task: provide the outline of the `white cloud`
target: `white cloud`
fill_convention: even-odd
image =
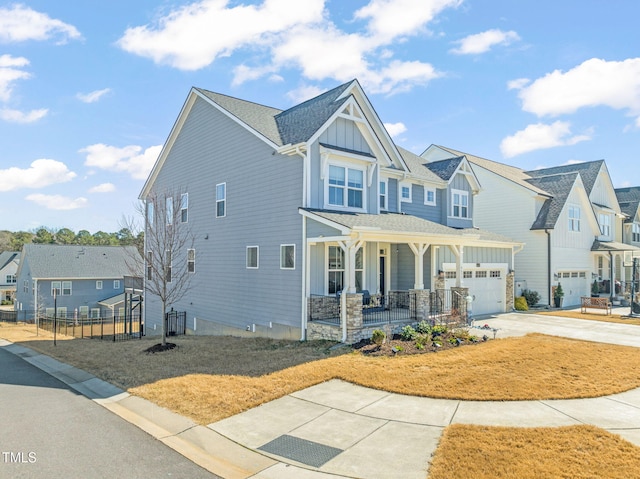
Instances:
[[[406,127],[403,123],[399,122],[397,123],[384,123],[384,125],[386,129],[390,136],[394,138],[407,131]]]
[[[179,69],[196,70],[205,67],[221,56],[227,56],[237,49],[265,41],[269,35],[285,31],[293,26],[318,22],[323,16],[324,0],[309,0],[302,2],[292,2],[288,0],[266,0],[260,5],[239,5],[228,8],[229,0],[203,0],[178,8],[159,20],[157,24],[134,27],[126,30],[118,45],[126,51],[151,58],[157,63],[168,64]]]
[[[104,184],[97,185],[93,187],[88,190],[89,193],[106,193],[115,191],[116,188],[114,184],[110,183],[102,183]]]
[[[23,169],[16,167],[11,167],[0,171],[0,191],[11,191],[23,188],[40,188],[54,184],[67,182],[72,180],[77,175],[70,171],[64,163],[50,159],[39,159],[32,162],[29,168]]]
[[[408,37],[426,33],[427,24],[445,9],[458,7],[463,0],[374,0],[355,11],[353,21],[349,23],[350,33],[332,23],[324,0],[308,0],[304,2],[292,2],[288,0],[264,0],[258,5],[230,5],[229,0],[201,0],[195,3],[175,9],[150,24],[127,29],[117,44],[124,50],[182,70],[194,70],[206,67],[222,56],[230,56],[241,50],[250,51],[252,64],[243,63],[234,69],[233,86],[267,76],[275,76],[281,70],[298,68],[305,79],[318,81],[328,79],[347,81],[357,77],[371,93],[389,93],[408,89],[417,84],[423,84],[442,75],[430,64],[409,59],[403,61],[393,60],[394,50]]]
[[[520,39],[519,35],[514,31],[504,31],[497,29],[492,29],[476,34],[470,35],[453,43],[457,43],[459,47],[449,50],[453,53],[462,55],[471,54],[480,54],[489,51],[493,46],[500,45],[508,45]]]
[[[33,110],[26,113],[18,110],[8,109],[0,109],[0,119],[8,122],[19,123],[23,123],[23,124],[36,122],[44,117],[48,114],[48,109],[43,109]]]
[[[589,133],[578,135],[572,135],[570,122],[557,121],[552,124],[546,124],[540,123],[528,125],[525,129],[503,139],[500,145],[501,152],[505,158],[510,158],[525,153],[537,150],[561,146],[573,145],[579,142],[588,140],[591,138]]]
[[[46,14],[35,11],[30,8],[20,4],[16,4],[9,7],[0,8],[0,42],[18,42],[30,40],[47,40],[55,36],[59,39],[57,43],[64,43],[69,39],[77,39],[81,38],[80,32],[73,26],[56,19],[53,19]]]
[[[507,88],[510,90],[514,89],[519,90],[523,88],[530,83],[530,80],[526,78],[522,78],[518,79],[512,80],[507,83]]]
[[[25,197],[26,199],[46,208],[53,210],[72,210],[82,208],[88,206],[88,200],[82,197],[72,198],[60,195],[31,194]]]
[[[101,144],[93,144],[79,151],[87,154],[85,166],[93,167],[105,170],[119,172],[125,172],[129,174],[135,179],[146,179],[157,159],[163,145],[152,146],[143,151],[142,146],[130,145],[122,148]]]
[[[518,95],[522,101],[523,110],[540,116],[555,116],[574,113],[581,108],[599,106],[606,106],[614,109],[627,110],[630,115],[640,117],[640,58],[633,58],[622,61],[609,61],[593,58],[565,72],[556,70],[536,80],[528,86],[520,89]]]
[[[105,89],[97,90],[85,94],[83,93],[78,93],[76,96],[79,100],[85,103],[93,103],[99,100],[105,95],[111,91],[110,87]]]
[[[30,78],[31,74],[19,68],[29,65],[29,61],[23,57],[14,57],[8,54],[0,55],[0,101],[9,101],[13,87],[13,83],[18,80]]]
[[[287,94],[288,98],[290,98],[294,104],[298,104],[315,97],[319,95],[325,91],[325,90],[315,86],[310,85],[306,85],[290,91]]]

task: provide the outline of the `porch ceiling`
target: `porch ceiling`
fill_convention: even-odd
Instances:
[[[461,229],[452,228],[444,225],[423,219],[416,216],[398,213],[383,212],[379,214],[373,214],[314,209],[300,208],[300,213],[309,218],[331,226],[339,230],[346,235],[357,233],[362,239],[385,241],[396,241],[401,242],[410,241],[473,246],[492,246],[506,248],[523,245],[522,244],[502,235],[473,228]]]

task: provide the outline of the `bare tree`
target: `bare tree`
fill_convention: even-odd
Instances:
[[[157,296],[162,305],[162,346],[166,345],[167,334],[165,317],[169,307],[184,297],[190,286],[192,271],[190,267],[189,254],[193,254],[194,236],[185,215],[185,194],[173,191],[165,191],[160,193],[154,191],[136,206],[137,212],[143,220],[144,228],[144,249],[141,253],[143,265],[132,265],[136,271],[144,270],[145,286],[145,293]],[[126,228],[135,236],[139,237],[140,223],[131,218],[124,218],[120,228]]]

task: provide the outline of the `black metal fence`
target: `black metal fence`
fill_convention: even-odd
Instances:
[[[443,289],[430,292],[429,309],[429,318],[433,324],[462,325],[466,324],[467,320],[467,303],[466,298],[456,291]]]
[[[167,336],[186,335],[186,311],[174,311],[173,309],[165,314],[165,329]]]
[[[387,295],[378,294],[370,295],[366,293],[363,296],[363,324],[367,325],[379,323],[398,321],[408,321],[416,319],[416,297],[415,293],[408,291],[389,291]]]
[[[137,313],[131,316],[118,316],[94,318],[77,317],[61,316],[63,317],[43,316],[37,317],[37,324],[39,329],[60,334],[77,338],[85,338],[115,341],[121,341],[133,339],[141,339],[144,334],[143,328],[142,319]]]
[[[0,310],[0,321],[9,322],[15,322],[19,321],[18,316],[19,311],[14,311]]]

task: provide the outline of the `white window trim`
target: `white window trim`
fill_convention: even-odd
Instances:
[[[114,280],[113,283],[113,289],[120,289],[120,280]]]
[[[378,203],[380,210],[385,211],[389,210],[389,189],[388,180],[387,178],[379,180],[378,201]],[[380,185],[384,183],[385,192],[383,195],[381,192]],[[384,207],[380,205],[380,198],[384,196]]]
[[[632,242],[640,242],[640,224],[636,223],[633,223],[631,229],[631,238]]]
[[[437,196],[436,189],[437,188],[424,186],[424,204],[427,205],[432,206],[436,206],[437,202]],[[428,201],[427,198],[427,193],[429,192],[433,192],[433,201]]]
[[[345,251],[343,249],[343,267],[329,270],[329,247],[335,247],[342,249],[340,245],[327,243],[325,246],[325,259],[324,274],[325,272],[324,287],[325,295],[333,294],[335,293],[329,293],[329,271],[342,272],[342,283],[344,289],[346,287],[347,279],[345,276],[347,263],[349,260]],[[365,283],[367,277],[366,274],[366,252],[365,247],[367,246],[363,244],[359,249],[362,255],[362,268],[355,270],[362,273],[361,282],[362,290],[366,290],[367,286]]]
[[[412,184],[408,182],[400,182],[398,186],[399,190],[400,201],[403,202],[411,203],[412,201]],[[402,193],[403,187],[407,187],[409,191],[409,196],[408,198],[404,198]]]
[[[195,265],[196,259],[195,249],[190,247],[187,251],[187,270],[189,274],[194,274],[195,272]],[[190,271],[189,264],[193,264],[192,269]],[[191,260],[190,257],[191,253],[193,257]]]
[[[283,270],[294,270],[296,269],[295,265],[296,261],[296,251],[295,244],[281,244],[280,247],[280,269]],[[284,262],[283,261],[284,257],[283,254],[286,250],[286,247],[293,247],[293,265],[294,266],[290,267],[283,266]]]
[[[103,288],[103,281],[101,280],[97,280],[96,283],[96,289],[98,290],[102,290]]]
[[[227,193],[226,182],[224,182],[216,184],[215,193],[215,212],[216,218],[222,218],[227,216],[227,210],[226,206],[227,198]],[[218,198],[218,187],[220,186],[224,186],[224,193],[223,198],[219,199]],[[218,212],[218,203],[223,203],[224,205],[224,214],[219,216]]]
[[[165,220],[167,225],[172,225],[173,223],[173,216],[174,210],[173,197],[167,197],[165,201],[165,210],[166,216]]]
[[[601,236],[609,238],[611,237],[611,215],[604,213],[599,213],[599,221]]]
[[[451,200],[450,217],[460,219],[471,219],[470,212],[469,191],[455,189],[451,188]],[[460,215],[454,215],[454,209],[456,205],[454,202],[454,197],[456,194],[460,195],[460,198],[467,197],[466,205],[467,215],[462,217],[462,209],[464,206],[460,202],[459,209]]]
[[[367,168],[351,163],[350,163],[331,160],[327,162],[327,172],[324,181],[324,207],[328,209],[337,209],[349,211],[366,211],[367,203]],[[345,169],[345,185],[341,188],[344,188],[343,205],[333,204],[329,202],[329,193],[330,187],[329,180],[330,176],[329,172],[331,166],[333,166]],[[349,189],[348,182],[348,176],[349,170],[356,170],[362,172],[362,207],[348,206],[348,193]]]
[[[246,262],[246,269],[259,269],[259,246],[257,245],[251,245],[246,247],[246,256],[245,254]],[[249,266],[249,250],[255,248],[256,250],[256,266]]]

